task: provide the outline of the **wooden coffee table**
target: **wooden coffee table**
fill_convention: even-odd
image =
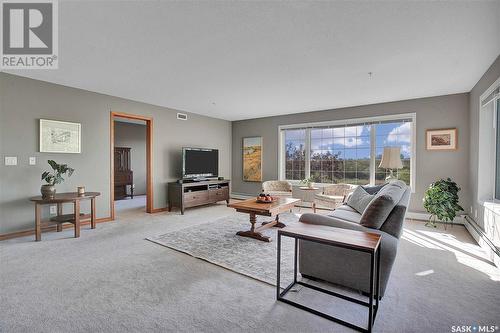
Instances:
[[[251,225],[250,230],[236,232],[240,236],[254,238],[262,241],[271,242],[271,238],[262,234],[261,232],[266,229],[273,227],[283,228],[287,225],[279,221],[279,214],[285,212],[289,211],[302,200],[288,197],[278,197],[277,200],[271,203],[258,203],[255,198],[250,199],[228,204],[228,207],[234,208],[237,212],[248,213],[250,217],[250,223]],[[255,228],[256,220],[256,215],[269,216],[275,216],[274,221],[263,222],[261,226]]]

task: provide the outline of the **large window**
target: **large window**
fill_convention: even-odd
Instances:
[[[398,178],[411,185],[412,146],[414,114],[395,117],[385,117],[366,119],[356,122],[332,122],[280,127],[281,152],[280,165],[280,178],[293,181],[311,177],[316,183],[346,183],[363,185],[384,183],[388,171],[378,167],[382,156],[383,148],[389,146],[397,146],[401,148],[401,158],[403,162],[403,168],[397,171]]]

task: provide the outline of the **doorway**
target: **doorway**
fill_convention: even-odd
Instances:
[[[153,212],[152,167],[152,134],[153,118],[143,116],[116,112],[111,112],[110,117],[110,147],[111,157],[110,198],[111,218],[115,220],[115,213],[122,214],[128,212],[145,210],[148,214]]]

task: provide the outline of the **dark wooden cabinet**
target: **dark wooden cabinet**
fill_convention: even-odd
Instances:
[[[186,208],[215,203],[221,201],[225,201],[229,204],[230,186],[230,180],[209,180],[206,181],[183,183],[174,182],[168,183],[168,209],[170,212],[173,207],[179,207],[181,211],[183,215]]]
[[[130,186],[130,195],[133,199],[133,172],[131,169],[131,148],[125,147],[114,147],[114,194],[115,200],[123,199],[128,196],[127,190],[127,186]]]

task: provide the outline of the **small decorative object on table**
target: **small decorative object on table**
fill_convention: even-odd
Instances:
[[[262,191],[257,198],[256,201],[260,203],[270,203],[276,200],[276,199],[269,194],[264,193],[264,191]]]
[[[459,205],[459,198],[458,193],[461,189],[456,183],[449,178],[445,179],[441,179],[430,185],[425,193],[423,207],[431,214],[429,219],[425,225],[436,228],[436,221],[451,222],[453,221],[457,213],[457,212],[465,210]]]
[[[52,160],[48,160],[48,164],[50,165],[53,170],[53,172],[46,171],[42,173],[41,180],[46,180],[47,184],[41,186],[41,193],[43,198],[46,199],[53,198],[56,192],[55,185],[63,182],[64,180],[63,176],[67,173],[70,178],[74,171],[74,169],[69,167],[65,164],[59,164]]]
[[[77,187],[77,192],[79,196],[81,196],[85,195],[85,188],[84,186],[81,186]]]
[[[313,179],[314,181],[313,177],[309,177],[307,178],[306,178],[300,181],[300,184],[304,184],[309,188],[314,188],[314,184]]]

